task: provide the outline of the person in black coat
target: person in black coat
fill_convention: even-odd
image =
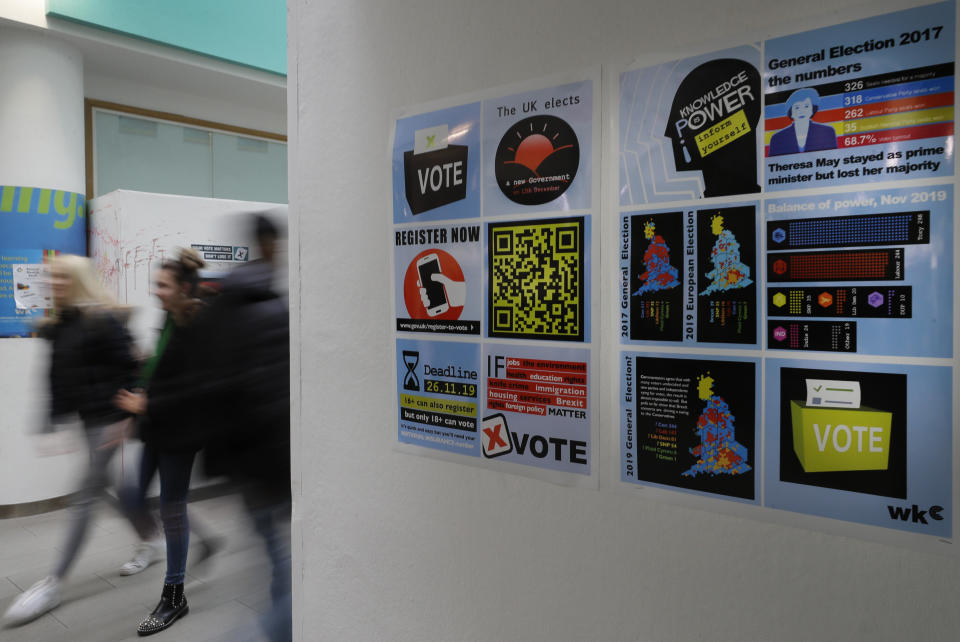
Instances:
[[[205,469],[208,474],[225,475],[238,484],[255,528],[264,541],[272,570],[271,587],[272,607],[262,620],[263,627],[270,640],[291,640],[290,565],[290,398],[289,323],[288,301],[274,290],[276,251],[279,233],[268,217],[258,214],[252,221],[263,258],[237,267],[223,281],[221,291],[198,321],[198,329],[204,337],[204,362],[207,368],[200,388],[203,401],[199,412],[210,419],[205,454]]]
[[[129,415],[112,404],[112,397],[119,387],[131,385],[137,366],[130,337],[124,325],[127,311],[117,307],[98,282],[90,261],[83,256],[59,255],[53,259],[50,269],[54,308],[52,316],[39,328],[39,334],[52,343],[49,374],[50,410],[48,429],[60,424],[67,424],[77,415],[82,422],[89,451],[89,463],[79,490],[74,496],[67,539],[52,574],[32,586],[11,605],[4,617],[8,625],[23,624],[59,605],[62,581],[76,559],[88,532],[94,502],[101,497],[109,482],[108,466],[129,428]],[[158,536],[158,527],[146,509],[121,505],[127,518],[141,539],[147,540]]]
[[[189,542],[189,525],[186,502],[194,459],[204,440],[204,425],[207,420],[203,415],[197,392],[202,380],[202,362],[198,360],[203,350],[203,337],[196,322],[203,304],[196,298],[198,287],[198,270],[204,264],[195,250],[183,249],[177,260],[165,261],[155,275],[154,291],[167,315],[156,353],[146,366],[144,377],[146,390],[120,390],[113,399],[116,406],[140,417],[140,438],[144,443],[140,487],[145,490],[154,471],[158,471],[160,479],[160,513],[166,539],[167,567],[161,598],[157,606],[138,626],[138,635],[149,635],[165,629],[189,611],[183,588]]]

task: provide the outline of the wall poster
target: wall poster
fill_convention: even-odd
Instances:
[[[593,71],[484,92],[472,97],[409,110],[395,120],[392,157],[393,253],[398,425],[397,442],[424,454],[448,453],[462,461],[566,484],[595,486],[597,420],[593,350],[597,284],[591,262],[600,242],[594,231],[599,190],[599,72]]]
[[[960,520],[954,508],[955,446],[958,435],[957,319],[954,130],[955,3],[951,0],[620,73],[616,121],[619,170],[615,257],[606,265],[618,271],[616,357],[619,479],[623,488],[649,487],[668,499],[780,521],[936,550],[951,543]]]
[[[954,2],[946,2],[766,41],[764,45],[765,167],[767,187],[770,191],[906,179],[954,176]]]
[[[36,320],[43,317],[54,306],[47,282],[45,265],[52,257],[61,252],[82,255],[86,254],[85,198],[82,194],[60,190],[15,186],[0,186],[0,337],[31,337]]]

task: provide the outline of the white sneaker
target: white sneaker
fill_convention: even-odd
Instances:
[[[137,548],[134,557],[120,567],[119,574],[123,576],[133,575],[142,572],[160,557],[165,544],[162,538],[141,542]]]
[[[53,576],[49,576],[36,583],[16,599],[8,609],[4,616],[6,626],[15,626],[24,624],[39,617],[59,605],[61,600],[60,581]]]

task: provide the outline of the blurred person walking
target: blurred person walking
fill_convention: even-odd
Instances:
[[[205,449],[205,467],[208,474],[225,475],[237,484],[256,531],[263,540],[271,565],[271,609],[263,617],[261,624],[269,639],[275,642],[291,640],[290,477],[290,413],[289,316],[287,300],[273,289],[280,235],[276,226],[266,215],[254,215],[252,224],[262,258],[234,268],[223,282],[221,294],[212,301],[201,322],[208,337],[204,361],[208,367],[204,397],[208,415],[217,419],[209,424],[211,431]]]
[[[66,543],[51,575],[39,581],[14,601],[4,616],[5,623],[10,626],[27,623],[60,604],[62,582],[76,559],[88,533],[95,501],[102,496],[109,483],[108,465],[129,430],[130,416],[111,403],[115,390],[133,383],[137,366],[130,337],[124,326],[128,311],[118,307],[98,282],[92,265],[87,258],[71,255],[58,255],[50,264],[51,284],[54,306],[52,316],[41,325],[38,333],[52,343],[49,382],[51,399],[48,430],[79,414],[89,452],[89,463],[72,504]],[[121,504],[121,508],[141,540],[150,541],[158,536],[157,524],[147,510]]]
[[[167,316],[154,358],[146,366],[147,390],[120,390],[113,399],[118,407],[139,417],[140,437],[144,444],[139,484],[142,499],[155,471],[160,473],[160,513],[166,540],[167,568],[160,600],[156,607],[138,626],[137,633],[143,637],[164,630],[189,611],[183,588],[190,535],[186,504],[194,458],[204,440],[204,425],[208,422],[197,400],[200,378],[197,357],[202,352],[204,338],[195,322],[204,304],[197,298],[199,280],[198,271],[205,263],[193,249],[181,249],[177,260],[164,261],[155,276],[154,292]]]

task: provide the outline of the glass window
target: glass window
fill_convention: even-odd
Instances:
[[[94,109],[94,191],[97,196],[119,189],[230,199],[287,203],[287,148],[286,143],[188,126],[177,123]]]

